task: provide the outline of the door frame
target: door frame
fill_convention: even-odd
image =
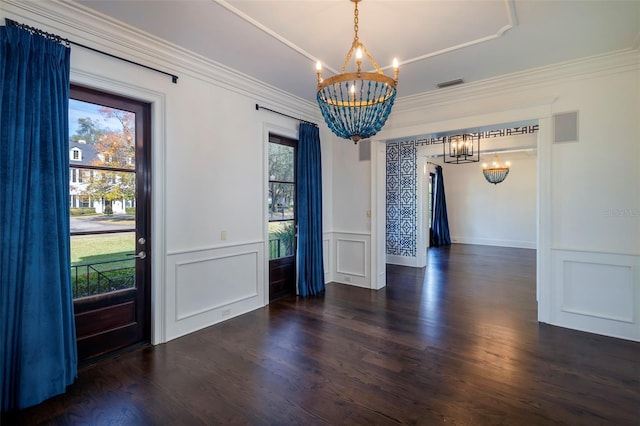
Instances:
[[[269,304],[269,246],[269,224],[268,219],[269,215],[268,208],[269,184],[269,169],[268,165],[269,147],[269,135],[272,134],[297,140],[299,139],[297,121],[295,121],[295,127],[286,127],[282,125],[264,121],[262,135],[263,173],[262,172],[263,180],[262,220],[263,226],[263,254],[264,258],[263,279],[263,307]],[[298,288],[298,277],[296,272],[296,280],[295,287],[297,296]],[[291,120],[287,119],[284,123],[291,123]]]
[[[84,314],[103,312],[107,309],[115,309],[123,303],[134,302],[136,308],[133,312],[134,320],[126,326],[100,331],[100,336],[82,336],[90,340],[82,342],[82,347],[102,347],[105,351],[99,352],[82,359],[82,362],[91,362],[137,345],[151,342],[151,264],[153,257],[151,227],[151,205],[152,201],[151,190],[152,165],[151,160],[151,104],[125,95],[120,95],[71,82],[70,99],[135,113],[135,140],[134,144],[135,166],[135,225],[133,229],[135,241],[135,253],[144,252],[146,256],[135,260],[134,273],[135,288],[83,298],[78,302],[74,299],[75,320],[78,321],[78,308]],[[122,345],[124,339],[132,343],[114,347],[108,343],[115,335]],[[78,340],[78,354],[81,354],[81,344]]]
[[[149,293],[150,301],[150,341],[153,346],[167,341],[166,334],[166,304],[167,296],[165,267],[166,263],[166,197],[156,195],[164,194],[166,190],[166,131],[163,118],[166,111],[166,94],[127,82],[116,80],[106,76],[82,70],[72,67],[70,75],[71,84],[75,84],[149,103],[151,107],[151,115],[150,142],[153,147],[151,154],[150,162],[153,173],[151,177],[151,204],[149,213],[151,217],[151,228],[149,232],[153,237],[148,249],[156,253],[151,260]]]
[[[297,287],[298,255],[298,221],[297,208],[298,204],[297,189],[297,182],[298,162],[297,158],[298,148],[298,139],[291,138],[271,132],[269,135],[269,144],[273,143],[292,148],[294,152],[293,165],[293,177],[294,195],[293,199],[294,207],[293,217],[294,233],[294,245],[293,256],[286,256],[275,259],[270,259],[270,241],[267,234],[267,241],[268,275],[268,294],[267,296],[270,301],[278,300],[271,297],[271,280],[272,262],[282,263],[288,257],[293,257],[294,277],[293,284],[293,294],[297,295],[298,291]],[[271,177],[269,174],[268,164],[267,166],[267,185],[271,184]],[[272,222],[267,215],[267,229]],[[272,142],[272,138],[280,140],[285,143]],[[269,145],[267,145],[267,162],[269,158]],[[283,222],[288,222],[291,220],[287,220]]]
[[[406,137],[418,134],[428,134],[508,122],[526,121],[537,119],[539,127],[537,141],[538,158],[537,163],[537,186],[536,275],[536,290],[538,305],[538,322],[551,323],[551,306],[554,301],[551,286],[552,279],[551,272],[551,187],[550,183],[551,167],[551,99],[535,105],[512,109],[508,111],[492,112],[445,121],[430,123],[417,128],[413,127]],[[386,144],[385,133],[381,133],[376,140],[372,140],[371,185],[372,212],[371,253],[371,288],[380,289],[386,285],[386,253],[385,249],[386,229],[385,225],[386,219],[385,193],[386,189]],[[403,137],[401,130],[395,129],[393,138]]]

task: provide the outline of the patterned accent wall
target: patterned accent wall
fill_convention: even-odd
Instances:
[[[417,151],[415,141],[408,141],[404,142],[392,142],[387,144],[386,155],[386,254],[412,257],[416,257],[416,213],[417,209],[416,202],[417,197],[416,186]]]

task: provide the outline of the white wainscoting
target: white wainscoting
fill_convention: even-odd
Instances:
[[[331,253],[331,233],[323,233],[323,256],[324,278],[325,284],[332,281],[332,265],[333,265]]]
[[[338,232],[334,232],[333,235],[334,258],[333,281],[345,284],[368,288],[371,288],[370,266],[370,234],[360,233]]]
[[[166,333],[167,341],[253,310],[262,307],[264,302],[264,278],[265,274],[264,245],[261,241],[237,245],[170,253],[167,257]]]
[[[386,263],[395,265],[415,267],[419,267],[418,262],[419,264],[419,260],[417,257],[394,255],[386,254]]]
[[[497,239],[471,238],[455,236],[451,236],[452,243],[466,244],[475,245],[481,245],[503,247],[515,248],[536,249],[536,241],[505,240]]]
[[[553,300],[552,322],[557,325],[630,340],[640,341],[640,256],[631,255],[563,250],[552,250],[553,286],[554,295]]]

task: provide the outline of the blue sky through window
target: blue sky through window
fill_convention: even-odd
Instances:
[[[86,102],[73,99],[69,99],[69,137],[75,134],[78,128],[78,118],[90,118],[102,128],[107,128],[116,131],[122,128],[120,122],[114,118],[110,119],[105,119],[99,112],[101,105]]]

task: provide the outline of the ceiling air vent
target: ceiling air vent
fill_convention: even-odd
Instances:
[[[438,88],[444,88],[457,85],[464,83],[464,80],[460,78],[456,79],[439,83],[437,85]]]

